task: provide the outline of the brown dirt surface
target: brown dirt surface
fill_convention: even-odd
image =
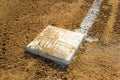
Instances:
[[[81,48],[80,46],[80,48],[69,66],[65,69],[61,69],[60,70],[59,65],[54,64],[53,62],[37,56],[35,56],[25,51],[26,46],[48,25],[53,25],[69,30],[73,30],[79,27],[79,26],[89,9],[93,1],[94,0],[1,0],[0,3],[0,80],[120,80],[120,1],[118,0],[104,0],[102,5],[101,7],[101,11],[92,28],[89,33],[89,37],[90,36],[100,39],[99,40],[98,42],[90,42],[92,43],[85,42]]]

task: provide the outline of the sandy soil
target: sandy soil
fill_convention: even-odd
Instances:
[[[78,51],[70,65],[65,69],[61,69],[60,70],[59,65],[54,64],[53,62],[37,56],[31,55],[30,53],[26,52],[25,51],[26,45],[34,39],[48,24],[57,26],[64,29],[73,30],[79,27],[80,24],[85,16],[93,1],[94,0],[1,0],[0,3],[0,58],[0,80],[120,80],[120,1],[118,0],[104,0],[104,1],[101,7],[101,11],[92,28],[89,33],[89,36],[91,36],[99,39],[99,41],[90,43],[86,42],[83,45]]]

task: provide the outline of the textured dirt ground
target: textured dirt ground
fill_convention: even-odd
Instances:
[[[68,68],[64,69],[61,70],[58,65],[55,64],[50,61],[40,57],[32,55],[27,52],[25,52],[26,45],[36,37],[48,24],[53,25],[70,30],[72,30],[72,31],[78,27],[85,16],[93,1],[94,0],[1,0],[0,3],[0,80],[120,80],[120,1],[118,0],[104,0],[104,1],[101,7],[101,11],[92,28],[90,32],[89,31],[89,36],[91,36],[99,39],[99,41],[90,43],[86,42],[83,45],[79,50],[72,61]]]

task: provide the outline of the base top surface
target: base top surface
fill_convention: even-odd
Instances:
[[[27,47],[32,49],[37,52],[38,52],[38,56],[40,54],[45,54],[45,55],[54,57],[60,59],[69,61],[70,60],[77,49],[82,42],[84,35],[79,33],[74,32],[63,29],[61,29],[56,27],[50,26],[48,26],[33,40]]]

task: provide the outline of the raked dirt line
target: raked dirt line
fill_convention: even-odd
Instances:
[[[105,42],[110,42],[108,41],[112,39],[110,39],[111,37],[111,33],[113,30],[113,28],[115,21],[116,14],[119,2],[120,2],[119,0],[109,0],[109,4],[113,5],[112,6],[112,10],[110,14],[110,16],[108,20],[107,24],[104,30],[102,35],[103,35],[104,40],[105,38]]]

